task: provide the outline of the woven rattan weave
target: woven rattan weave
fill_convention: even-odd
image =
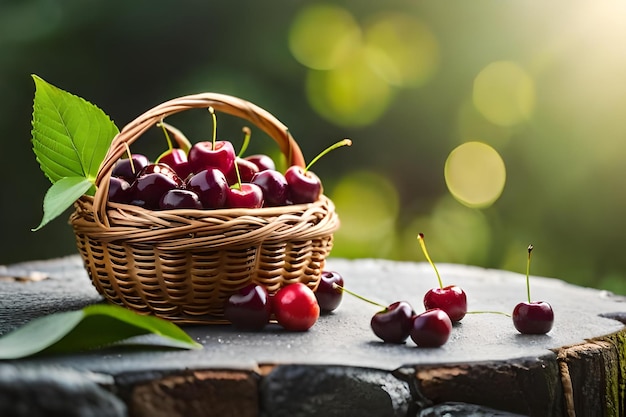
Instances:
[[[146,131],[167,116],[194,108],[210,108],[247,120],[274,139],[290,164],[304,166],[304,159],[300,149],[286,127],[272,115],[254,104],[235,97],[212,93],[204,93],[170,100],[151,109],[130,123],[114,138],[96,179],[97,191],[93,197],[84,196],[77,201],[70,222],[74,230],[78,248],[89,276],[96,289],[108,300],[141,313],[152,314],[180,323],[214,323],[223,321],[223,307],[227,298],[240,288],[252,282],[261,283],[272,293],[288,283],[303,282],[315,290],[333,243],[333,232],[340,226],[333,202],[324,195],[315,203],[253,209],[178,210],[154,211],[131,205],[107,202],[108,186],[113,166],[126,152],[128,147]]]

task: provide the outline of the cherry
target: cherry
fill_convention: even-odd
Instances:
[[[253,154],[255,155],[250,155],[244,158],[244,159],[249,161],[255,164],[259,171],[272,170],[276,170],[276,166],[274,160],[270,156],[263,154]]]
[[[522,334],[547,334],[552,328],[554,320],[554,313],[550,304],[546,302],[542,301],[531,302],[529,273],[530,269],[531,253],[533,249],[533,245],[528,245],[528,253],[526,273],[527,301],[517,304],[513,311],[512,317],[515,328]]]
[[[215,208],[225,208],[229,189],[227,181],[223,173],[218,168],[210,168],[199,172],[189,177],[186,184],[186,188],[197,193],[204,208],[210,209]]]
[[[312,165],[323,156],[329,152],[341,146],[349,146],[353,143],[349,139],[345,139],[332,145],[323,151],[317,156],[304,168],[295,165],[288,168],[285,173],[285,177],[290,187],[292,200],[294,204],[310,203],[318,200],[323,191],[322,183],[318,177],[309,170]]]
[[[322,312],[330,312],[335,310],[341,303],[343,296],[343,292],[333,284],[342,287],[344,286],[344,279],[338,272],[332,271],[322,271],[319,283],[315,293],[316,298]]]
[[[226,176],[229,184],[233,184],[237,182],[237,176],[236,171],[239,171],[240,178],[242,182],[250,182],[254,175],[259,172],[258,167],[252,162],[242,158],[236,157],[234,166],[232,170]]]
[[[415,314],[414,310],[408,302],[404,301],[398,301],[386,306],[373,301],[355,293],[333,282],[332,286],[371,304],[382,308],[382,310],[374,314],[370,321],[370,326],[375,335],[385,342],[399,344],[404,343],[409,336],[412,325],[412,318]]]
[[[212,141],[201,141],[194,144],[190,149],[188,155],[188,160],[193,172],[198,172],[212,167],[217,168],[224,173],[230,172],[233,168],[235,160],[235,153],[232,143],[228,141],[216,141],[216,118],[212,106],[209,109],[213,119],[213,130]]]
[[[252,183],[260,187],[263,191],[265,203],[266,206],[282,206],[291,204],[291,201],[288,182],[280,172],[273,170],[264,170],[255,174],[250,181]]]
[[[224,308],[224,317],[236,327],[245,330],[260,330],[268,324],[271,316],[272,306],[269,294],[265,286],[252,283],[244,287],[234,294],[229,297]]]
[[[203,207],[198,195],[194,191],[183,189],[171,189],[163,195],[159,202],[159,208],[164,210],[171,209],[202,209]]]
[[[124,158],[117,161],[113,167],[111,177],[118,177],[126,179],[130,184],[136,178],[138,173],[146,166],[150,163],[149,159],[145,155],[141,154],[133,154],[128,158]]]
[[[108,201],[112,202],[121,203],[128,203],[131,197],[130,194],[130,186],[129,182],[125,179],[121,177],[114,177],[110,177],[108,196]]]
[[[408,302],[403,301],[399,301],[391,304],[383,310],[378,312],[371,318],[370,325],[375,335],[385,342],[399,344],[404,343],[409,336],[412,326],[412,319],[415,314],[414,310]]]
[[[297,282],[285,286],[278,290],[273,297],[272,308],[275,317],[279,325],[290,331],[306,331],[314,325],[319,317],[320,313],[320,308],[318,304],[313,291],[305,284]]]
[[[135,181],[132,183],[130,188],[131,204],[150,209],[158,209],[160,201],[164,194],[170,190],[182,187],[184,183],[174,172],[171,168],[164,164],[149,164],[140,171]]]
[[[426,311],[413,317],[410,332],[410,336],[414,343],[419,347],[439,347],[445,344],[449,338],[452,330],[452,321],[446,312],[438,308],[434,308]]]
[[[439,308],[447,313],[451,321],[456,322],[460,321],[467,314],[467,298],[465,293],[461,288],[454,285],[450,285],[444,287],[439,273],[435,265],[431,259],[426,248],[423,234],[419,232],[418,237],[419,243],[426,258],[435,271],[439,284],[439,288],[430,289],[425,295],[423,300],[425,309],[428,310],[435,308]]]
[[[259,208],[263,206],[263,192],[261,188],[255,184],[247,183],[242,183],[235,187],[228,188],[226,203],[227,208]]]
[[[158,163],[163,163],[167,165],[173,169],[180,178],[185,179],[192,173],[191,167],[188,161],[187,154],[183,149],[177,148],[172,148],[159,156],[156,161]]]
[[[192,171],[187,156],[187,150],[179,148],[174,148],[165,124],[162,120],[158,125],[162,128],[168,144],[168,150],[166,151],[157,158],[156,162],[166,164],[172,168],[180,178],[185,179],[190,175]]]

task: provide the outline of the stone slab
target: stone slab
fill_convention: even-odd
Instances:
[[[409,341],[401,346],[382,344],[369,329],[369,320],[378,308],[346,295],[337,311],[321,317],[314,327],[305,333],[290,333],[273,324],[260,332],[241,332],[227,325],[185,326],[185,330],[197,341],[204,345],[204,349],[197,351],[101,351],[53,358],[55,363],[81,369],[112,374],[130,371],[180,369],[191,367],[242,369],[255,370],[261,365],[278,364],[336,365],[362,367],[391,371],[406,366],[510,360],[517,358],[542,357],[561,347],[574,345],[621,330],[624,324],[601,315],[618,315],[626,310],[624,299],[603,291],[574,286],[557,279],[531,277],[532,297],[550,302],[555,312],[555,323],[552,331],[546,335],[521,335],[515,330],[509,317],[495,314],[469,314],[455,327],[448,343],[437,349],[418,348]],[[38,270],[49,274],[50,278],[39,282],[0,282],[0,334],[6,333],[29,319],[52,312],[78,308],[100,300],[76,256],[58,260],[11,267],[5,274],[20,271]],[[385,304],[402,299],[411,303],[418,312],[422,310],[421,297],[437,281],[429,264],[378,260],[359,260],[329,259],[328,267],[340,272],[345,278],[347,288]],[[468,295],[469,311],[493,311],[512,312],[515,304],[525,298],[525,278],[521,274],[468,266],[444,264],[437,266],[445,282],[462,286]],[[50,358],[31,358],[22,362],[36,364],[48,363]]]

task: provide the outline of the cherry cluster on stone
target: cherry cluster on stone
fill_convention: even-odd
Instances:
[[[443,346],[448,340],[452,331],[452,322],[446,312],[439,308],[432,308],[418,314],[407,301],[396,301],[386,306],[373,301],[342,287],[335,283],[333,287],[341,290],[382,309],[375,313],[370,320],[370,326],[374,334],[385,343],[402,344],[410,337],[417,347],[432,348]]]
[[[250,137],[250,130],[244,127],[245,141],[240,153],[235,155],[234,145],[229,141],[217,140],[215,112],[210,108],[213,119],[213,133],[211,141],[201,141],[190,146],[188,150],[173,147],[166,130],[164,130],[170,148],[152,162],[143,154],[133,154],[116,162],[111,174],[108,197],[110,202],[130,204],[153,210],[184,209],[258,208],[317,202],[323,192],[322,181],[309,169],[312,164],[329,151],[338,147],[352,144],[348,138],[331,146],[317,156],[306,168],[291,166],[283,173],[277,170],[272,158],[264,154],[242,157]]]
[[[236,327],[242,330],[253,331],[260,331],[268,324],[273,317],[280,326],[289,331],[306,331],[315,324],[320,314],[320,309],[313,291],[305,284],[298,282],[283,286],[275,294],[271,295],[264,285],[253,283],[249,284],[230,296],[227,300],[224,309],[224,318]]]
[[[530,278],[529,280],[531,255],[533,248],[532,244],[528,246],[528,253],[526,275],[527,301],[518,303],[515,307],[513,311],[512,317],[515,328],[522,334],[547,334],[552,328],[554,320],[554,313],[550,304],[544,301],[531,301],[530,288]]]

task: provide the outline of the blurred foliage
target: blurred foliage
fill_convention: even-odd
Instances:
[[[35,233],[29,231],[40,219],[42,197],[49,184],[37,166],[30,144],[30,121],[34,89],[30,73],[97,104],[121,127],[142,112],[171,97],[212,90],[248,99],[281,118],[298,140],[307,159],[343,137],[352,138],[354,146],[335,151],[318,162],[313,170],[321,177],[343,220],[332,256],[381,258],[424,261],[415,235],[424,232],[434,261],[470,264],[524,272],[528,243],[535,244],[532,273],[626,294],[625,220],[626,120],[621,113],[626,107],[626,54],[626,5],[622,2],[466,2],[362,1],[312,2],[206,1],[0,0],[0,162],[4,172],[0,218],[2,233],[1,264],[75,253],[73,234],[65,221],[58,221]],[[208,136],[210,120],[182,115],[174,123],[195,140]],[[237,142],[242,125],[220,116],[219,134]],[[145,140],[145,153],[157,154],[165,145],[156,131]],[[276,152],[271,142],[255,132],[250,151]]]

